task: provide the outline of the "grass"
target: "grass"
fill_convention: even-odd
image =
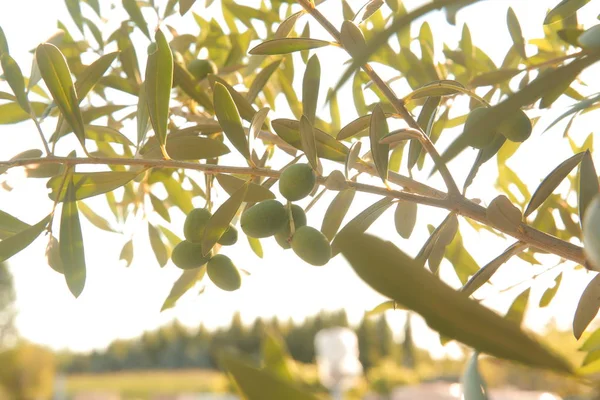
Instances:
[[[194,369],[190,370],[131,371],[93,374],[74,374],[66,377],[66,390],[69,397],[78,394],[99,392],[119,394],[124,399],[147,399],[159,394],[193,393],[206,392],[216,393],[228,391],[230,386],[226,376],[218,371]]]

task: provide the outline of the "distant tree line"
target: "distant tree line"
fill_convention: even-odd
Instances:
[[[88,354],[62,353],[59,357],[60,368],[67,373],[96,372],[148,369],[175,369],[196,368],[217,369],[215,355],[220,348],[231,347],[251,356],[260,357],[261,342],[265,329],[273,329],[282,336],[293,359],[303,363],[311,363],[315,360],[314,337],[321,329],[338,326],[351,328],[356,332],[359,342],[360,360],[366,371],[385,359],[396,361],[411,369],[417,361],[431,361],[429,354],[423,350],[418,350],[413,346],[410,325],[406,325],[405,339],[403,343],[396,343],[385,315],[363,318],[357,326],[350,326],[344,310],[335,312],[322,312],[299,323],[295,323],[291,320],[283,322],[275,318],[267,320],[258,318],[249,327],[243,324],[239,313],[235,313],[228,327],[212,331],[201,325],[195,330],[188,329],[176,321],[155,331],[146,332],[137,338],[129,340],[115,340],[105,350],[92,352]]]

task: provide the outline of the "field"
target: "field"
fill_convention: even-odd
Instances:
[[[120,394],[122,399],[148,399],[158,395],[164,395],[180,393],[192,393],[209,392],[213,393],[226,392],[230,387],[226,376],[217,371],[203,370],[148,371],[134,371],[94,374],[74,374],[66,377],[65,388],[69,398],[77,394],[94,393]]]

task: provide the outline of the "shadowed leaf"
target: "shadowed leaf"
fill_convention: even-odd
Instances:
[[[0,215],[0,230],[5,238],[0,243],[0,262],[4,262],[14,255],[26,248],[44,231],[50,220],[50,216],[46,217],[34,225],[30,226],[7,214],[2,212]],[[11,236],[5,236],[5,234],[14,233]],[[18,229],[18,231],[13,233]]]
[[[70,291],[75,297],[79,297],[85,285],[86,277],[86,268],[84,247],[77,205],[76,190],[73,178],[67,186],[62,211],[60,226],[59,243],[60,257],[62,261],[65,279]]]
[[[576,339],[579,339],[585,330],[597,314],[600,307],[600,276],[598,273],[588,284],[582,294],[576,309],[573,321],[573,333]]]
[[[356,190],[353,187],[339,192],[329,206],[325,214],[322,224],[321,231],[330,241],[334,238],[344,219],[356,194]]]

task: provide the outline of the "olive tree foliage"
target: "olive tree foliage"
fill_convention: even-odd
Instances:
[[[14,304],[15,300],[15,295],[12,278],[7,266],[7,263],[0,263],[0,350],[3,349],[10,344],[15,334],[14,320],[16,315]]]
[[[529,299],[529,289],[517,297],[505,319],[469,298],[514,256],[537,264],[536,254],[553,254],[570,268],[600,269],[598,180],[592,157],[592,136],[581,146],[568,140],[573,155],[539,176],[541,182],[532,194],[506,162],[531,135],[539,115],[552,115],[555,123],[596,109],[599,97],[579,80],[580,73],[600,59],[600,30],[597,25],[586,30],[577,22],[577,12],[588,1],[562,0],[546,15],[542,37],[527,42],[512,8],[503,17],[513,43],[499,67],[472,40],[468,25],[454,26],[456,13],[479,0],[433,0],[408,11],[401,0],[370,0],[359,9],[344,0],[337,7],[344,20],[338,27],[311,0],[274,0],[249,7],[229,0],[201,5],[192,0],[146,1],[122,0],[125,19],[115,30],[107,31],[99,0],[66,0],[66,4],[76,28],[70,33],[65,26],[35,49],[33,66],[19,66],[10,55],[11,38],[0,34],[0,49],[5,91],[1,92],[0,123],[9,124],[32,119],[39,133],[40,146],[0,162],[2,172],[21,166],[29,178],[45,181],[50,200],[40,199],[40,207],[48,207],[48,216],[30,225],[4,212],[0,213],[0,261],[6,260],[44,234],[49,265],[64,276],[68,289],[77,297],[84,289],[86,277],[85,246],[80,223],[83,217],[102,230],[114,230],[108,218],[127,225],[136,215],[151,216],[144,232],[161,267],[171,261],[183,270],[162,308],[167,309],[199,281],[211,281],[223,290],[235,290],[244,284],[238,269],[227,256],[228,248],[247,241],[258,257],[263,258],[262,241],[270,235],[308,264],[323,265],[340,253],[367,284],[391,299],[378,307],[379,311],[398,306],[417,312],[447,340],[459,340],[479,352],[543,368],[570,373],[574,368],[519,327]],[[261,390],[268,386],[281,398],[304,398],[302,392],[279,377],[224,356],[223,363],[249,398],[261,398]],[[511,245],[480,267],[463,245],[458,222],[514,240]],[[418,215],[431,207],[447,210],[447,216],[430,230],[430,236],[414,259],[393,244],[410,237]],[[498,170],[497,188],[502,194],[485,205],[467,191],[482,166],[496,160]],[[578,339],[599,311],[598,276],[584,290],[572,325]],[[443,43],[420,18],[434,11],[445,10],[449,29],[462,29],[458,46]],[[327,190],[337,192],[320,227],[307,227],[305,215]],[[352,89],[352,100],[359,118],[341,127],[338,91],[347,81]],[[381,238],[364,233],[391,206],[398,237]],[[319,55],[323,48],[338,54],[339,82],[324,81]],[[438,268],[445,257],[464,286],[458,292],[439,279]],[[469,175],[459,181],[448,164],[457,157],[473,163]],[[442,189],[428,185],[419,172],[429,164],[445,183]],[[591,368],[600,342],[600,333],[591,335],[583,345]],[[85,200],[103,195],[113,215],[98,215]],[[367,196],[373,203],[355,216],[346,215],[356,196]],[[198,35],[187,33],[170,24],[181,16],[197,23]],[[132,239],[125,238],[120,257],[130,264],[135,254]],[[226,24],[203,18],[205,7],[218,7]],[[551,106],[561,96],[574,104],[566,113],[556,113]],[[169,226],[176,208],[187,215],[184,228]],[[435,144],[452,128],[460,130],[448,147]],[[541,306],[548,306],[562,279],[558,274],[555,285],[544,294]],[[383,64],[395,73],[391,80],[384,80],[378,71]],[[315,37],[309,26],[320,24],[326,33]],[[462,99],[469,105],[457,114],[453,106]],[[304,210],[296,203],[307,196],[313,197]],[[404,82],[405,94],[391,89]],[[328,88],[327,98],[319,97],[319,88]],[[412,26],[419,26],[418,35],[411,36]]]

